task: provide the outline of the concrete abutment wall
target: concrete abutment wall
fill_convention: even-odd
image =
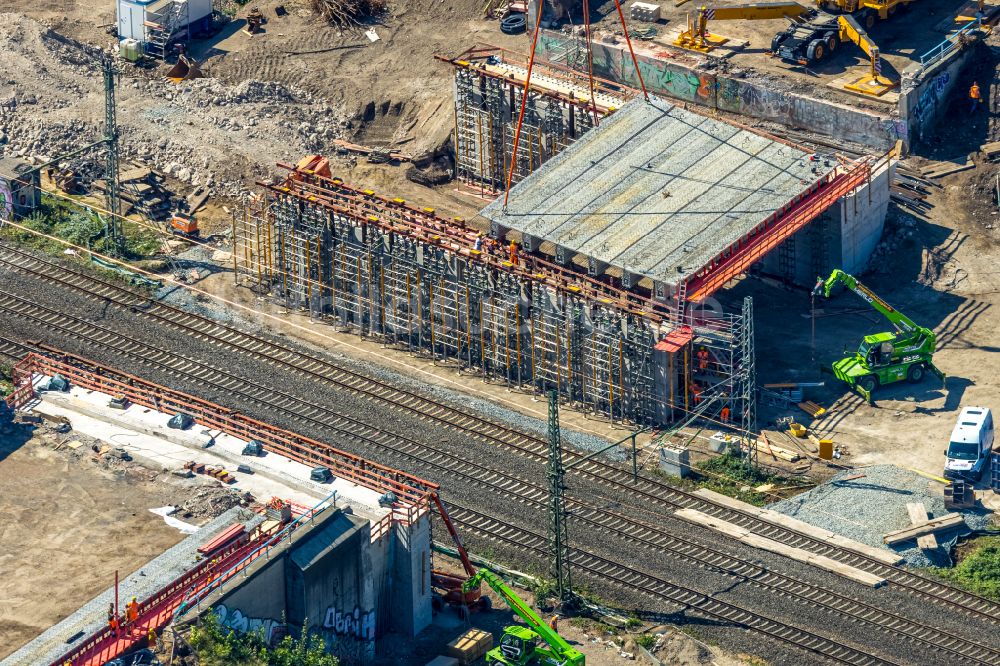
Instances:
[[[199,607],[200,612],[214,611],[224,626],[243,632],[261,631],[269,640],[278,640],[287,633],[297,635],[304,626],[323,639],[329,650],[351,663],[360,663],[375,655],[375,641],[390,633],[412,638],[431,622],[430,559],[430,520],[426,512],[410,524],[398,523],[372,540],[372,524],[342,509],[328,509],[251,565],[236,584],[206,598]]]
[[[699,63],[668,60],[641,53],[636,54],[639,70],[647,89],[653,94],[757,119],[779,123],[793,129],[804,129],[838,140],[864,145],[880,151],[888,150],[899,140],[907,151],[912,142],[919,140],[940,117],[961,71],[984,45],[979,40],[957,45],[936,62],[924,67],[916,65],[904,72],[898,105],[886,105],[885,111],[877,111],[801,94],[788,89],[784,83],[775,79],[754,79],[701,69]],[[594,42],[593,47],[593,67],[595,76],[638,89],[640,82],[627,49],[622,45]],[[543,31],[539,37],[537,56],[541,61],[585,72],[587,67],[586,53],[579,38],[552,31]]]

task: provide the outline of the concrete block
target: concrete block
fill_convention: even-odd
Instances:
[[[660,5],[656,4],[641,2],[634,2],[629,6],[630,16],[632,20],[647,22],[656,22],[660,20],[661,16],[661,9]]]
[[[672,476],[685,477],[690,475],[689,450],[685,448],[677,448],[668,446],[664,446],[660,451],[659,462],[660,467],[663,471]]]

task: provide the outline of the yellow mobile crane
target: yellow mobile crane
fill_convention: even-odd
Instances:
[[[787,18],[791,20],[790,27],[774,36],[771,46],[771,54],[786,61],[805,66],[820,62],[836,49],[841,42],[853,42],[868,56],[870,63],[869,74],[845,85],[845,89],[879,97],[899,84],[882,75],[882,64],[878,48],[857,19],[849,14],[836,15],[810,8],[796,2],[774,2],[719,8],[701,7],[694,22],[689,19],[688,28],[681,32],[674,44],[681,47],[706,53],[727,42],[729,38],[709,33],[708,20],[753,20]]]
[[[857,15],[863,25],[868,29],[872,28],[875,22],[875,17],[886,19],[900,9],[906,7],[917,0],[813,0],[818,8],[840,13]]]
[[[802,16],[815,13],[813,10],[797,2],[768,2],[728,7],[713,7],[702,6],[698,11],[697,17],[692,21],[689,14],[687,29],[681,32],[674,44],[688,49],[708,53],[714,48],[728,42],[729,38],[708,33],[708,20],[763,20],[785,18],[800,21]]]

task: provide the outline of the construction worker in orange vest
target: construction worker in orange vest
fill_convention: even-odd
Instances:
[[[701,401],[702,388],[696,383],[691,383],[691,392],[692,390],[694,404],[697,406]]]
[[[113,632],[117,633],[118,621],[115,612],[114,604],[109,602],[109,607],[107,613],[108,623],[109,627]]]
[[[730,409],[727,404],[727,406],[723,406],[720,412],[720,417],[723,424],[728,424],[730,419]]]
[[[709,354],[706,348],[703,346],[697,351],[696,356],[698,360],[698,366],[700,371],[706,371],[708,367],[709,359]]]
[[[138,619],[139,611],[139,606],[136,597],[133,597],[130,603],[126,607],[126,618],[129,623],[134,623]]]
[[[971,105],[970,108],[970,113],[975,113],[978,109],[981,99],[981,93],[977,82],[974,81],[969,91],[969,96]]]
[[[549,624],[549,628],[553,631],[558,631],[558,615],[553,615],[550,620],[548,624]]]
[[[509,259],[510,263],[514,265],[518,265],[518,249],[516,241],[511,241],[509,248]]]

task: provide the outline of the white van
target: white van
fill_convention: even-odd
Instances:
[[[964,407],[960,414],[951,436],[949,447],[945,452],[946,458],[944,477],[952,479],[962,478],[972,480],[979,480],[990,463],[990,456],[994,439],[994,425],[990,409],[983,407]]]

